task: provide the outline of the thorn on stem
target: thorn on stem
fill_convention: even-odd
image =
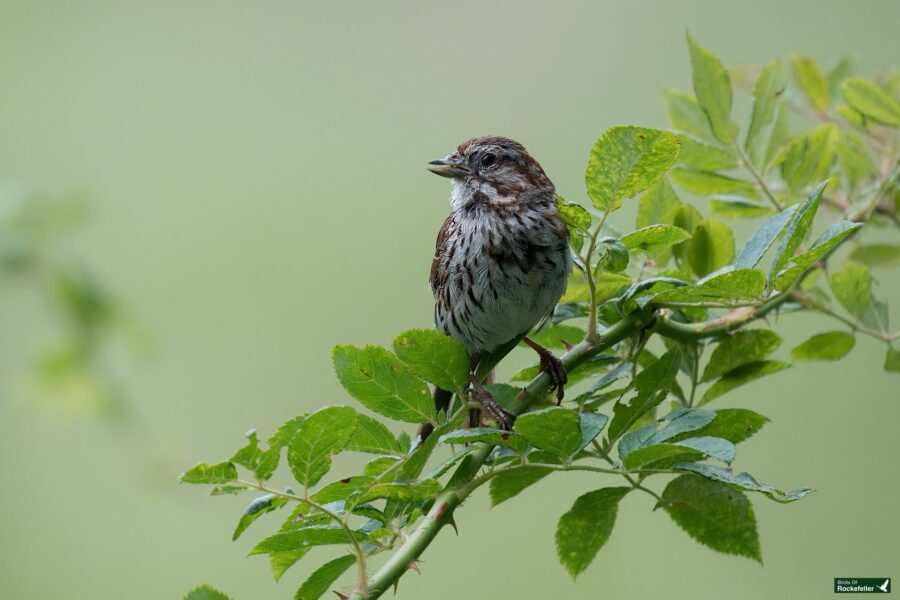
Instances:
[[[417,560],[413,560],[408,566],[408,569],[416,572],[420,575],[421,575],[421,571]]]
[[[349,600],[349,597],[335,590],[333,591],[340,599],[341,600]]]

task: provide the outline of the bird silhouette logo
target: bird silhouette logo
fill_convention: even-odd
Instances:
[[[887,592],[889,591],[890,579],[886,579],[884,583],[880,586],[876,586],[883,592]]]

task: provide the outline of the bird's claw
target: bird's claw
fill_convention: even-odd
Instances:
[[[555,388],[556,390],[557,405],[560,405],[566,391],[564,387],[568,380],[567,372],[561,360],[549,352],[540,353],[540,370],[549,374],[553,383],[551,390]]]
[[[497,422],[500,428],[507,431],[511,430],[513,422],[515,421],[516,415],[499,404],[488,391],[481,387],[478,387],[472,390],[472,398],[479,402],[487,413]]]

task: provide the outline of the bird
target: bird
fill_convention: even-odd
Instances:
[[[451,211],[438,232],[429,280],[434,299],[434,321],[437,329],[461,343],[469,357],[469,394],[502,429],[510,430],[515,415],[495,401],[484,386],[483,367],[490,369],[521,340],[539,354],[541,370],[549,373],[557,392],[557,404],[562,401],[567,375],[561,360],[528,336],[531,331],[548,320],[565,290],[572,267],[572,257],[568,245],[568,230],[557,209],[555,187],[540,165],[520,143],[506,137],[491,135],[473,138],[462,143],[451,154],[428,163],[428,171],[452,180]],[[437,410],[448,410],[452,393],[436,388],[434,397]],[[479,427],[480,416],[477,412],[469,418],[469,426]],[[419,433],[423,440],[431,430],[427,429]]]
[[[883,591],[881,592],[887,592],[890,581],[890,579],[886,579],[884,583],[880,586],[876,586]]]

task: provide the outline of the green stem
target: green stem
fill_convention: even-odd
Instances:
[[[598,331],[598,310],[595,283],[593,276],[593,268],[591,261],[595,251],[598,237],[610,213],[610,209],[606,208],[599,221],[591,235],[587,254],[582,260],[585,266],[585,272],[588,285],[590,298],[589,306],[588,325],[586,340],[596,345],[600,339]]]
[[[892,334],[876,331],[866,327],[833,311],[813,296],[797,291],[791,293],[792,298],[806,307],[831,317],[843,323],[849,327],[855,332],[861,333],[888,343],[900,337],[900,332],[896,332]]]
[[[735,143],[734,146],[744,166],[749,172],[759,187],[767,198],[779,212],[783,210],[782,206],[775,197],[768,185],[762,176],[754,167],[745,151],[741,148],[739,144]]]

